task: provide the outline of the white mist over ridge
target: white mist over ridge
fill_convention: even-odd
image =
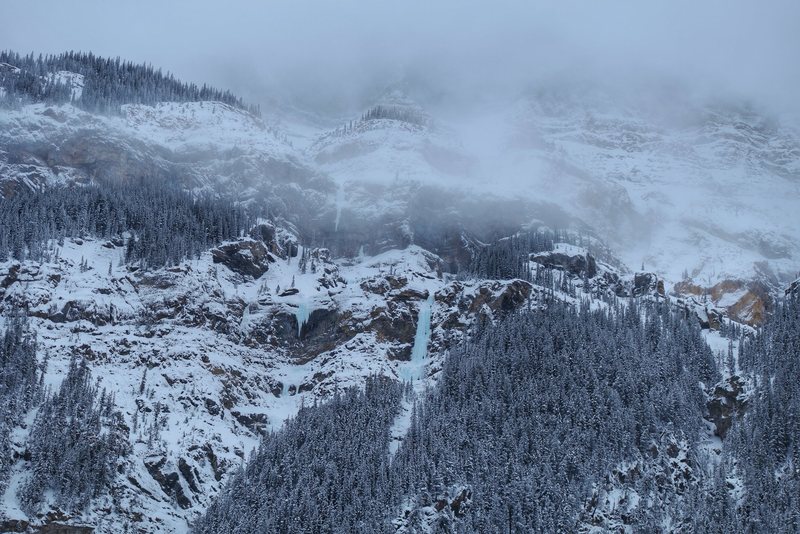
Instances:
[[[7,3],[5,11],[13,21],[0,37],[0,47],[53,53],[72,48],[156,64],[186,80],[229,88],[251,102],[261,104],[265,123],[294,146],[279,149],[290,156],[307,160],[335,182],[336,229],[345,210],[369,198],[375,214],[398,206],[397,183],[458,189],[479,198],[488,195],[554,205],[596,230],[633,268],[643,264],[679,281],[684,271],[707,284],[726,278],[752,278],[753,272],[784,281],[796,273],[798,253],[794,237],[798,221],[798,107],[795,95],[800,84],[800,69],[791,55],[800,45],[794,22],[800,18],[800,4],[777,0],[766,6],[747,1],[694,3],[681,1],[658,5],[623,0],[595,5],[569,1],[554,5],[508,0],[488,6],[475,2],[376,4],[348,0],[343,2],[272,3],[258,6],[236,1],[223,11],[207,2],[144,3],[131,8],[93,1],[67,7],[55,2]],[[425,126],[371,125],[341,136],[334,132],[376,105],[414,105],[431,120]],[[140,27],[148,27],[149,40],[141,40]],[[131,22],[123,26],[103,22],[122,19]],[[254,144],[242,137],[235,146]]]
[[[149,0],[128,7],[92,0],[71,7],[55,1],[4,3],[4,15],[17,22],[4,28],[0,48],[50,53],[73,49],[156,64],[185,80],[224,86],[253,101],[289,100],[303,109],[354,111],[376,91],[401,77],[424,81],[432,93],[462,96],[513,94],[535,82],[582,78],[625,87],[649,80],[673,79],[690,84],[693,88],[760,100],[778,112],[797,107],[795,95],[800,73],[791,56],[800,46],[795,22],[800,16],[800,5],[789,0],[772,0],[766,4],[743,0],[696,3],[681,0],[658,4],[619,0],[597,4],[573,1],[547,3],[506,0],[489,5],[473,1],[372,3],[349,0],[333,3],[318,0],[296,3],[279,1],[261,5],[236,0],[223,10],[210,1],[161,3]],[[142,28],[147,28],[148,39],[141,39]]]
[[[800,137],[797,130],[755,103],[696,92],[682,84],[648,84],[624,90],[587,82],[563,85],[540,85],[510,99],[488,96],[482,101],[457,102],[432,96],[428,90],[407,80],[388,87],[366,106],[389,107],[397,100],[426,118],[424,124],[406,124],[396,121],[358,122],[358,114],[340,119],[344,126],[318,134],[306,124],[296,130],[290,114],[278,124],[298,140],[307,158],[340,184],[368,183],[393,190],[408,181],[461,191],[475,198],[505,198],[552,205],[583,222],[616,250],[631,269],[643,265],[675,283],[688,276],[707,287],[726,279],[748,280],[759,276],[783,283],[794,280],[800,255],[793,235],[800,224]],[[350,120],[356,120],[356,126],[347,131]],[[339,192],[337,206],[346,198]],[[443,212],[455,206],[442,205]]]
[[[0,65],[0,331],[28,316],[0,348],[0,402],[17,412],[0,421],[0,531],[190,532],[272,532],[272,528],[197,527],[198,518],[237,498],[243,470],[281,467],[244,491],[299,480],[302,491],[338,497],[371,485],[380,491],[346,499],[360,510],[390,495],[381,484],[358,484],[359,467],[403,462],[429,422],[445,415],[428,459],[499,460],[497,469],[514,478],[481,495],[469,475],[427,488],[413,481],[372,518],[387,516],[387,532],[425,534],[449,520],[489,517],[482,503],[506,501],[538,515],[564,516],[564,500],[539,506],[531,492],[572,500],[573,527],[522,528],[527,531],[617,530],[710,531],[694,524],[694,496],[713,498],[717,512],[745,496],[767,494],[735,460],[725,476],[715,469],[735,458],[724,435],[756,417],[753,451],[791,437],[800,407],[792,380],[799,343],[762,346],[766,353],[738,349],[796,328],[796,319],[769,329],[784,296],[800,291],[800,134],[795,124],[799,5],[779,0],[769,9],[741,1],[655,6],[625,0],[593,5],[568,1],[553,7],[518,1],[393,4],[280,0],[262,5],[140,1],[134,8],[91,1],[78,5],[4,3],[0,48],[54,52],[79,47],[100,55],[62,62],[2,54]],[[398,387],[404,381],[402,398],[363,418],[359,408],[316,419],[284,452],[295,453],[310,444],[310,461],[263,453],[265,444],[280,442],[297,422],[359,389]],[[77,361],[112,398],[96,431],[43,397],[73,383]],[[316,530],[327,531],[343,507],[321,500],[303,512],[295,507],[284,526],[322,514]],[[763,480],[793,483],[789,453],[774,456]],[[670,506],[689,519],[636,524],[645,504],[654,511]],[[151,62],[188,79],[222,88],[202,91],[125,60]],[[453,412],[430,402],[438,389],[477,402]],[[464,454],[489,422],[502,430],[481,455]],[[542,477],[528,477],[504,460],[521,454]],[[288,491],[275,498],[260,492],[246,504],[290,503]],[[592,472],[569,464],[585,455],[599,461]],[[511,529],[512,511],[494,506],[500,526]],[[340,483],[325,487],[306,474],[334,474]],[[98,463],[73,452],[110,449]],[[769,400],[780,390],[795,396],[791,402]],[[577,482],[575,491],[550,484],[561,479]],[[520,426],[500,409],[518,407]],[[324,458],[342,449],[343,467]],[[6,346],[18,346],[18,360],[5,358]],[[120,448],[94,446],[103,435]],[[258,520],[258,505],[239,515]],[[370,424],[363,437],[352,417]],[[99,465],[109,477],[86,475]],[[358,452],[364,440],[377,455]]]

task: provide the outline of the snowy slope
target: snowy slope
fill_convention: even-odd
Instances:
[[[508,141],[512,173],[519,173],[533,161],[543,170],[541,177],[531,184],[570,206],[619,250],[628,265],[644,264],[674,282],[683,280],[684,269],[698,283],[709,287],[723,280],[767,277],[785,282],[797,267],[800,254],[795,234],[800,222],[797,200],[800,186],[800,135],[743,106],[726,106],[694,102],[680,98],[656,110],[643,104],[623,104],[606,98],[595,101],[538,95],[520,103],[512,116],[515,128]]]
[[[700,106],[681,116],[597,97],[535,94],[509,107],[489,108],[471,124],[472,136],[459,125],[450,125],[400,92],[388,92],[374,104],[413,112],[414,120],[357,117],[336,131],[302,123],[296,149],[284,133],[236,108],[216,102],[124,106],[120,116],[93,115],[71,106],[32,105],[0,112],[0,192],[11,197],[16,188],[157,176],[188,189],[268,207],[282,236],[296,243],[315,243],[291,258],[284,249],[257,279],[227,260],[261,245],[249,238],[224,244],[181,266],[144,272],[121,265],[121,244],[88,239],[66,241],[50,263],[0,263],[0,313],[25,308],[49,362],[46,383],[57,386],[74,351],[83,356],[122,409],[133,448],[113,489],[118,501],[103,498],[85,515],[64,520],[91,523],[103,531],[122,532],[126,523],[142,532],[184,532],[258,442],[261,432],[277,428],[301,406],[377,374],[415,381],[420,391],[433,381],[449,348],[463,339],[475,325],[553,297],[573,303],[592,297],[592,306],[607,306],[603,299],[667,299],[709,329],[718,329],[726,309],[739,320],[762,320],[765,295],[795,278],[800,263],[799,224],[800,151],[796,133],[744,109]],[[509,236],[529,221],[584,229],[605,256],[589,259],[589,249],[564,243],[530,258],[531,269],[554,268],[559,288],[517,280],[464,280],[446,272],[485,240]],[[24,520],[15,492],[25,475],[25,428],[13,435],[20,456],[0,516]],[[147,433],[158,407],[166,421],[152,444]],[[409,419],[408,406],[393,428],[394,446],[401,440]],[[612,511],[620,502],[619,488],[609,487],[601,495]],[[709,333],[709,344],[724,352],[724,339]],[[57,73],[79,91],[80,78]],[[764,283],[766,294],[749,284]]]
[[[37,104],[0,112],[0,177],[6,188],[19,181],[35,187],[70,181],[123,180],[141,176],[163,176],[189,189],[236,197],[241,200],[266,197],[275,187],[285,187],[290,180],[300,187],[326,190],[331,188],[278,133],[250,114],[219,102],[193,102],[189,103],[163,103],[156,106],[124,105],[121,117],[90,114],[70,105],[52,106]]]
[[[326,249],[298,249],[295,258],[282,252],[288,248],[244,238],[220,246],[178,266],[145,272],[120,264],[125,248],[113,242],[73,238],[56,247],[52,262],[0,263],[0,314],[26,308],[42,352],[48,356],[45,384],[57,388],[74,353],[86,359],[101,386],[114,394],[125,421],[133,452],[123,461],[113,487],[86,512],[60,511],[60,522],[93,525],[105,532],[122,532],[127,526],[142,532],[185,532],[256,445],[262,432],[280,427],[303,404],[326,398],[338,389],[360,384],[374,374],[414,381],[418,394],[434,382],[449,349],[469,335],[474,326],[522,308],[543,305],[553,297],[576,305],[584,298],[595,298],[591,306],[607,306],[604,298],[664,299],[663,287],[652,273],[623,273],[604,262],[594,260],[584,247],[557,242],[553,251],[532,255],[529,268],[535,272],[545,266],[553,269],[555,286],[512,280],[458,280],[439,271],[442,259],[417,246],[334,260]],[[34,520],[20,511],[16,492],[26,477],[25,443],[26,427],[12,435],[18,456],[0,515],[5,520]],[[229,259],[237,255],[253,259],[248,252],[263,244],[278,254],[261,276],[254,276]],[[677,300],[672,302],[709,326],[711,315],[722,313],[698,302]],[[410,404],[392,427],[394,450],[408,428]],[[280,227],[275,234],[286,240],[296,239]],[[722,340],[708,334],[717,347]]]
[[[462,198],[508,204],[494,213],[515,214],[517,222],[538,219],[560,227],[571,216],[573,225],[588,228],[613,247],[628,266],[658,271],[671,285],[685,281],[706,290],[722,282],[764,282],[771,292],[796,278],[800,252],[794,233],[800,225],[796,199],[800,190],[800,137],[795,131],[743,105],[694,100],[677,94],[661,100],[623,99],[591,91],[535,91],[511,106],[493,105],[451,123],[437,116],[438,107],[426,108],[397,88],[376,98],[366,112],[378,106],[407,112],[413,120],[352,117],[337,129],[313,131],[326,122],[281,123],[287,133],[236,108],[211,102],[124,106],[121,118],[92,115],[69,106],[29,105],[18,111],[0,111],[0,181],[37,187],[55,183],[161,175],[188,188],[264,204],[299,226],[303,233],[332,236],[341,227],[352,234],[361,223],[391,225],[397,235],[432,186],[441,197],[441,213],[463,211]],[[298,137],[315,140],[300,150],[284,139]],[[405,245],[409,239],[392,239],[394,245]],[[543,213],[552,209],[559,210],[555,217]]]
[[[672,289],[676,283],[686,282],[715,294],[715,304],[727,306],[737,301],[732,293],[750,291],[746,285],[755,279],[773,293],[796,277],[800,256],[795,230],[800,226],[800,133],[743,103],[718,102],[677,93],[623,97],[593,89],[566,89],[533,91],[510,106],[498,104],[465,111],[450,124],[437,117],[437,106],[427,109],[396,90],[376,100],[380,104],[414,110],[425,119],[419,123],[385,119],[361,121],[324,134],[305,151],[338,184],[337,207],[370,217],[373,211],[402,213],[415,183],[433,184],[457,199],[459,194],[507,203],[508,214],[518,209],[515,203],[525,201],[533,217],[546,218],[541,207],[548,204],[561,210],[558,218],[545,221],[564,226],[564,216],[575,218],[613,248],[629,267],[644,266],[663,275]],[[441,207],[456,210],[455,201]],[[724,288],[723,284],[738,286],[732,291]],[[439,114],[453,119],[453,112]]]
[[[234,272],[210,252],[177,267],[142,273],[119,264],[124,250],[107,241],[66,240],[51,263],[10,262],[0,265],[0,313],[26,308],[43,353],[49,358],[45,383],[57,388],[73,353],[84,356],[102,387],[112,392],[125,417],[133,450],[111,491],[117,496],[113,505],[105,498],[73,521],[95,524],[112,533],[128,524],[143,532],[183,532],[255,446],[261,432],[277,428],[302,404],[329,395],[336,389],[362,384],[367,376],[377,374],[421,380],[437,370],[448,347],[459,340],[468,326],[497,307],[503,294],[522,291],[516,305],[521,305],[529,291],[514,282],[451,282],[436,275],[437,257],[417,247],[332,262],[325,250],[308,251],[312,261],[304,274],[296,258],[281,258],[259,279]],[[16,504],[15,491],[26,470],[22,459],[15,465],[15,481],[6,491],[2,513],[8,519],[26,519]],[[155,442],[148,431],[158,410],[164,419]],[[24,452],[25,431],[16,434],[18,451]],[[231,245],[251,244],[248,239]]]

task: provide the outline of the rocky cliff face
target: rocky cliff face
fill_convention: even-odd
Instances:
[[[304,250],[285,230],[263,221],[247,238],[223,244],[179,266],[146,271],[119,264],[124,247],[94,239],[66,240],[55,261],[47,263],[9,262],[0,265],[0,313],[25,309],[49,360],[46,381],[56,385],[73,352],[87,360],[102,386],[113,392],[124,416],[133,453],[120,465],[120,474],[110,492],[117,496],[115,506],[99,505],[81,516],[61,509],[72,521],[98,525],[119,520],[142,532],[181,531],[202,510],[249,453],[265,430],[276,428],[302,404],[328,396],[338,388],[359,384],[370,374],[435,381],[445,353],[479,325],[525,307],[539,306],[554,298],[577,303],[581,297],[664,299],[656,276],[648,273],[629,274],[616,271],[579,247],[558,243],[554,252],[534,256],[529,264],[533,270],[547,262],[551,273],[563,273],[563,283],[556,288],[522,280],[458,279],[439,270],[442,258],[415,246],[371,256],[334,259],[326,249]],[[431,317],[423,364],[412,361],[423,309]],[[21,432],[14,444],[19,456],[14,472],[25,471],[25,434]],[[18,516],[11,519],[40,524],[47,519]],[[161,421],[155,440],[150,434],[154,418]],[[15,500],[14,485],[8,488],[5,499]],[[306,257],[304,269],[297,263]]]
[[[612,245],[627,265],[644,264],[664,281],[666,290],[685,297],[709,294],[713,305],[727,310],[734,317],[756,325],[768,313],[772,296],[793,280],[800,252],[791,233],[798,225],[794,201],[800,138],[794,131],[745,108],[686,102],[677,118],[655,113],[645,105],[626,105],[601,95],[539,91],[492,115],[488,121],[506,140],[493,157],[491,138],[480,151],[464,140],[464,130],[449,126],[402,91],[392,89],[376,100],[376,106],[399,112],[352,120],[338,129],[306,132],[304,141],[294,147],[279,130],[241,110],[215,102],[124,106],[121,117],[94,115],[69,106],[34,105],[0,113],[0,192],[9,197],[20,186],[36,188],[59,183],[129,180],[149,176],[179,184],[184,188],[266,207],[272,215],[290,222],[306,242],[324,243],[335,255],[356,255],[362,246],[369,255],[415,243],[442,256],[445,271],[464,263],[462,235],[485,242],[512,233],[533,218],[555,227],[579,228]],[[468,130],[489,127],[478,120]]]
[[[800,278],[790,284],[788,288],[785,290],[785,294],[788,295],[796,295],[800,294]]]
[[[49,361],[45,383],[57,387],[73,353],[89,361],[94,374],[121,406],[132,451],[105,497],[85,513],[45,509],[40,517],[28,517],[15,506],[20,475],[25,471],[27,426],[14,435],[15,477],[5,491],[3,513],[9,529],[47,525],[121,532],[127,526],[141,532],[184,531],[242,463],[264,433],[281,425],[301,404],[323,398],[372,374],[434,382],[446,352],[482,324],[525,307],[546,305],[551,298],[579,304],[582,298],[604,307],[616,300],[637,298],[670,303],[699,323],[724,351],[718,333],[730,320],[759,325],[798,253],[781,228],[726,228],[726,221],[699,221],[686,214],[703,207],[683,205],[663,179],[672,161],[700,184],[715,177],[697,174],[706,166],[730,171],[738,162],[767,175],[780,194],[797,177],[794,137],[772,131],[752,118],[709,117],[702,123],[671,130],[642,123],[638,117],[602,116],[593,118],[527,103],[514,111],[508,166],[497,166],[496,173],[526,168],[532,157],[546,164],[538,186],[518,183],[510,195],[468,191],[486,175],[455,134],[426,115],[423,121],[376,118],[320,134],[303,149],[291,146],[259,119],[217,102],[125,107],[118,118],[92,115],[71,106],[30,106],[0,113],[0,194],[11,198],[22,186],[33,190],[58,184],[123,181],[146,176],[169,180],[188,190],[265,206],[272,220],[261,220],[247,235],[204,252],[199,259],[148,272],[124,264],[123,241],[66,240],[53,262],[0,262],[0,314],[24,310]],[[516,233],[524,223],[582,229],[596,247],[556,243],[554,249],[527,258],[533,280],[485,280],[462,275],[483,243]],[[652,463],[620,467],[586,507],[586,528],[625,525],[624,513],[636,496],[615,492],[623,478],[651,476],[665,486],[690,483],[696,465],[682,455],[680,438],[668,435],[653,453]],[[648,269],[632,272],[599,239],[620,224],[653,236],[653,243],[682,243],[661,253],[646,253]],[[710,392],[709,416],[723,437],[727,421],[740,408],[734,382]],[[454,488],[425,513],[456,513],[470,502],[466,488]],[[670,218],[665,241],[659,241],[650,210],[676,211],[681,217]],[[746,269],[714,270],[717,266],[744,250]],[[729,197],[713,210],[746,209]],[[430,317],[430,335],[420,335],[421,317]],[[675,234],[676,225],[686,223],[688,234]],[[643,259],[622,251],[630,265]],[[692,268],[691,276],[681,276],[672,271]]]
[[[537,300],[532,284],[522,281],[454,281],[436,272],[441,259],[417,246],[373,256],[334,260],[324,248],[305,252],[308,262],[304,272],[297,264],[304,251],[292,242],[278,240],[273,225],[263,224],[250,237],[224,244],[178,266],[148,271],[119,265],[123,249],[113,243],[88,239],[67,241],[51,263],[9,262],[0,265],[0,314],[26,309],[43,351],[49,355],[46,383],[57,384],[73,352],[86,359],[103,386],[113,392],[126,420],[133,453],[120,467],[121,473],[110,492],[117,496],[114,506],[99,505],[84,516],[61,510],[71,519],[92,524],[127,523],[140,532],[180,531],[199,513],[251,451],[264,431],[277,427],[303,403],[328,396],[336,389],[360,383],[374,373],[397,377],[407,375],[421,309],[430,305],[431,333],[422,379],[437,372],[444,353],[478,322],[492,320]],[[20,456],[14,472],[25,471],[25,435],[22,431],[13,443]],[[162,421],[155,440],[147,433],[155,418]],[[38,524],[50,520],[20,516],[8,518]],[[13,484],[7,491],[6,499],[16,500]]]
[[[675,295],[691,296],[709,303],[715,307],[725,309],[730,316],[738,321],[752,326],[762,324],[773,304],[774,298],[780,294],[778,288],[762,281],[724,280],[710,287],[702,287],[688,280],[674,284],[673,291]]]

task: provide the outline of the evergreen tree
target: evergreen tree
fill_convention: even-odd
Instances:
[[[23,508],[31,515],[36,514],[46,492],[51,504],[66,510],[83,511],[92,500],[108,490],[117,474],[117,462],[128,453],[128,437],[122,414],[115,410],[113,397],[93,384],[90,372],[84,360],[73,357],[66,375],[57,393],[45,400],[38,412],[28,443],[31,458],[28,478],[19,495]]]
[[[104,113],[120,113],[122,104],[137,104],[153,105],[160,102],[218,101],[260,116],[259,106],[248,106],[228,91],[178,81],[169,73],[165,74],[149,65],[141,65],[116,59],[98,57],[91,53],[71,52],[45,56],[23,55],[10,51],[0,51],[0,107],[18,107],[25,104],[41,102],[52,104],[71,103],[88,111]],[[83,77],[81,91],[74,91],[68,79],[73,73]]]
[[[232,203],[205,197],[194,198],[182,190],[148,179],[122,185],[106,184],[86,186],[48,188],[40,192],[21,190],[11,198],[0,198],[0,262],[12,258],[19,260],[30,259],[41,261],[51,257],[54,244],[63,242],[64,238],[84,238],[89,237],[125,241],[125,262],[138,264],[146,268],[174,265],[187,258],[198,257],[200,253],[224,240],[237,238],[251,225],[251,217]],[[81,259],[81,270],[89,270],[88,260]]]

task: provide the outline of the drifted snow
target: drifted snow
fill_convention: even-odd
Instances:
[[[796,139],[784,131],[769,141],[741,139],[741,129],[726,123],[671,129],[655,129],[620,111],[596,116],[594,125],[578,110],[553,115],[524,105],[502,120],[516,127],[504,165],[490,167],[491,174],[525,175],[524,185],[505,192],[492,180],[480,180],[487,174],[450,131],[378,121],[351,136],[338,137],[322,133],[305,151],[295,150],[250,114],[217,102],[124,106],[122,117],[95,116],[68,105],[55,107],[64,123],[44,114],[51,107],[39,104],[0,113],[0,130],[21,143],[41,140],[98,123],[109,133],[182,154],[246,150],[265,158],[294,159],[314,165],[341,184],[332,200],[337,231],[344,208],[370,215],[403,204],[396,197],[363,206],[345,201],[360,182],[397,183],[396,193],[413,180],[470,188],[493,194],[530,194],[558,204],[607,236],[613,231],[613,217],[620,216],[633,237],[621,251],[630,266],[641,264],[675,282],[684,268],[703,283],[725,278],[752,277],[755,265],[765,262],[778,276],[797,270],[798,242],[785,239],[797,229],[797,186],[784,176],[797,176],[797,160],[782,163],[781,155],[795,151]],[[201,403],[204,398],[220,399],[237,373],[247,379],[233,409],[243,414],[267,414],[269,428],[275,429],[321,392],[288,394],[320,373],[331,373],[326,389],[359,385],[372,373],[415,380],[418,392],[426,387],[432,319],[440,310],[432,295],[447,283],[432,276],[425,252],[417,246],[367,257],[362,246],[356,260],[336,262],[347,285],[331,292],[317,287],[316,274],[299,274],[295,261],[274,263],[261,281],[242,281],[223,267],[212,264],[209,254],[182,264],[176,287],[162,291],[136,283],[137,275],[120,266],[121,249],[109,249],[90,239],[82,244],[67,240],[56,262],[39,266],[32,280],[12,285],[5,297],[25,296],[33,312],[44,314],[73,300],[114,317],[114,323],[98,327],[85,321],[59,324],[32,317],[40,344],[50,357],[45,383],[57,388],[74,347],[85,347],[95,355],[90,365],[103,387],[113,391],[130,427],[140,399],[150,406],[158,401],[170,407],[160,447],[172,466],[193,447],[213,442],[221,460],[239,466],[260,438],[239,424],[228,410],[213,418]],[[137,322],[143,311],[159,307],[161,300],[184,294],[209,314],[227,314],[226,301],[242,301],[246,311],[238,328],[247,333],[270,308],[295,314],[299,335],[313,309],[336,308],[364,321],[385,299],[359,289],[359,282],[391,271],[407,276],[410,289],[430,292],[428,302],[421,303],[410,363],[387,359],[388,344],[369,333],[359,334],[343,345],[300,366],[286,351],[250,348],[206,327],[194,328],[164,321],[152,327]],[[149,526],[160,531],[184,532],[188,522],[220,488],[208,466],[198,464],[205,482],[203,500],[189,511],[179,510],[166,500],[125,501],[150,518],[160,517],[166,522]],[[153,452],[137,441],[131,474],[153,495],[162,491],[145,470],[140,459]],[[406,400],[393,427],[390,454],[395,452],[410,422],[412,401]],[[14,490],[21,481],[17,472],[2,502],[6,513],[19,517]],[[138,393],[141,369],[150,362],[155,364],[143,396]],[[282,298],[274,294],[274,287],[288,288],[294,276],[299,295]],[[706,340],[718,354],[727,351],[727,341],[709,333]],[[48,183],[64,183],[72,177],[68,168],[48,176]],[[778,163],[785,175],[756,165],[761,157]],[[573,255],[586,253],[578,247],[558,243],[557,250]],[[123,501],[138,493],[128,486],[121,493]],[[283,383],[279,396],[269,392],[270,384]],[[83,273],[78,267],[84,257],[91,268]],[[49,275],[63,276],[56,286],[47,280]],[[133,340],[137,345],[126,353],[120,349]],[[629,131],[630,135],[619,139],[614,131]],[[595,206],[586,199],[610,201]],[[70,78],[74,91],[78,91],[78,79]],[[1,277],[10,264],[0,264]],[[33,175],[25,182],[36,186]]]
[[[258,443],[259,435],[244,427],[231,413],[236,412],[244,416],[267,415],[267,429],[277,429],[304,404],[308,405],[338,389],[361,385],[369,375],[399,376],[407,362],[392,361],[386,356],[391,345],[367,331],[300,366],[290,351],[250,347],[207,326],[191,327],[169,316],[149,326],[140,320],[144,313],[162,309],[165,301],[186,297],[187,302],[177,307],[178,314],[200,309],[209,316],[225,316],[231,303],[243,306],[242,318],[234,324],[244,335],[269,313],[281,310],[296,316],[301,329],[311,311],[317,307],[347,311],[358,320],[368,321],[371,311],[385,302],[384,297],[363,291],[359,282],[393,272],[406,278],[411,289],[433,293],[447,283],[431,273],[430,254],[417,247],[388,251],[380,255],[339,262],[338,270],[347,283],[329,291],[317,283],[318,273],[300,273],[296,258],[271,264],[268,272],[259,280],[243,279],[220,264],[213,264],[210,252],[173,268],[144,273],[132,272],[120,263],[124,247],[107,247],[106,241],[66,239],[52,263],[22,263],[22,281],[11,284],[4,293],[4,303],[27,302],[41,352],[49,356],[45,385],[57,389],[74,351],[85,355],[100,386],[113,393],[130,429],[135,416],[140,418],[138,434],[134,434],[128,474],[155,497],[164,493],[143,466],[143,458],[162,453],[167,459],[165,473],[175,469],[179,458],[187,459],[201,474],[203,495],[194,495],[182,479],[184,491],[193,501],[193,508],[180,510],[168,498],[143,498],[141,491],[121,477],[117,491],[124,506],[142,512],[148,519],[140,525],[146,531],[186,532],[187,524],[213,497],[227,479],[217,482],[208,462],[193,459],[191,451],[211,443],[220,462],[227,463],[227,473],[234,472]],[[146,445],[144,414],[137,406],[137,401],[152,410],[158,401],[169,409],[160,439],[152,448]],[[68,302],[77,303],[94,315],[113,318],[107,325],[96,325],[86,320],[58,323],[41,317],[62,309]],[[430,334],[431,298],[421,316],[419,342],[423,352]],[[15,502],[16,479],[4,497],[3,511],[12,517],[23,518]],[[293,277],[299,294],[283,298],[274,293],[274,287],[289,288]],[[314,383],[316,375],[331,376],[309,392],[297,393],[300,384]],[[235,395],[234,405],[229,409],[219,405],[228,392]],[[211,415],[204,401],[211,398],[220,408],[219,415]],[[149,366],[144,395],[138,392],[144,366]],[[165,288],[142,281],[146,277],[170,282]],[[0,263],[0,278],[5,277],[14,262]],[[85,521],[99,521],[103,514],[91,511]],[[282,386],[276,395],[271,390],[279,382]],[[88,269],[79,268],[85,259]],[[22,444],[24,435],[14,438]]]
[[[80,74],[68,71],[59,71],[52,75],[54,80],[57,82],[67,84],[71,89],[71,96],[74,100],[79,99],[82,95],[84,84],[84,76]]]

